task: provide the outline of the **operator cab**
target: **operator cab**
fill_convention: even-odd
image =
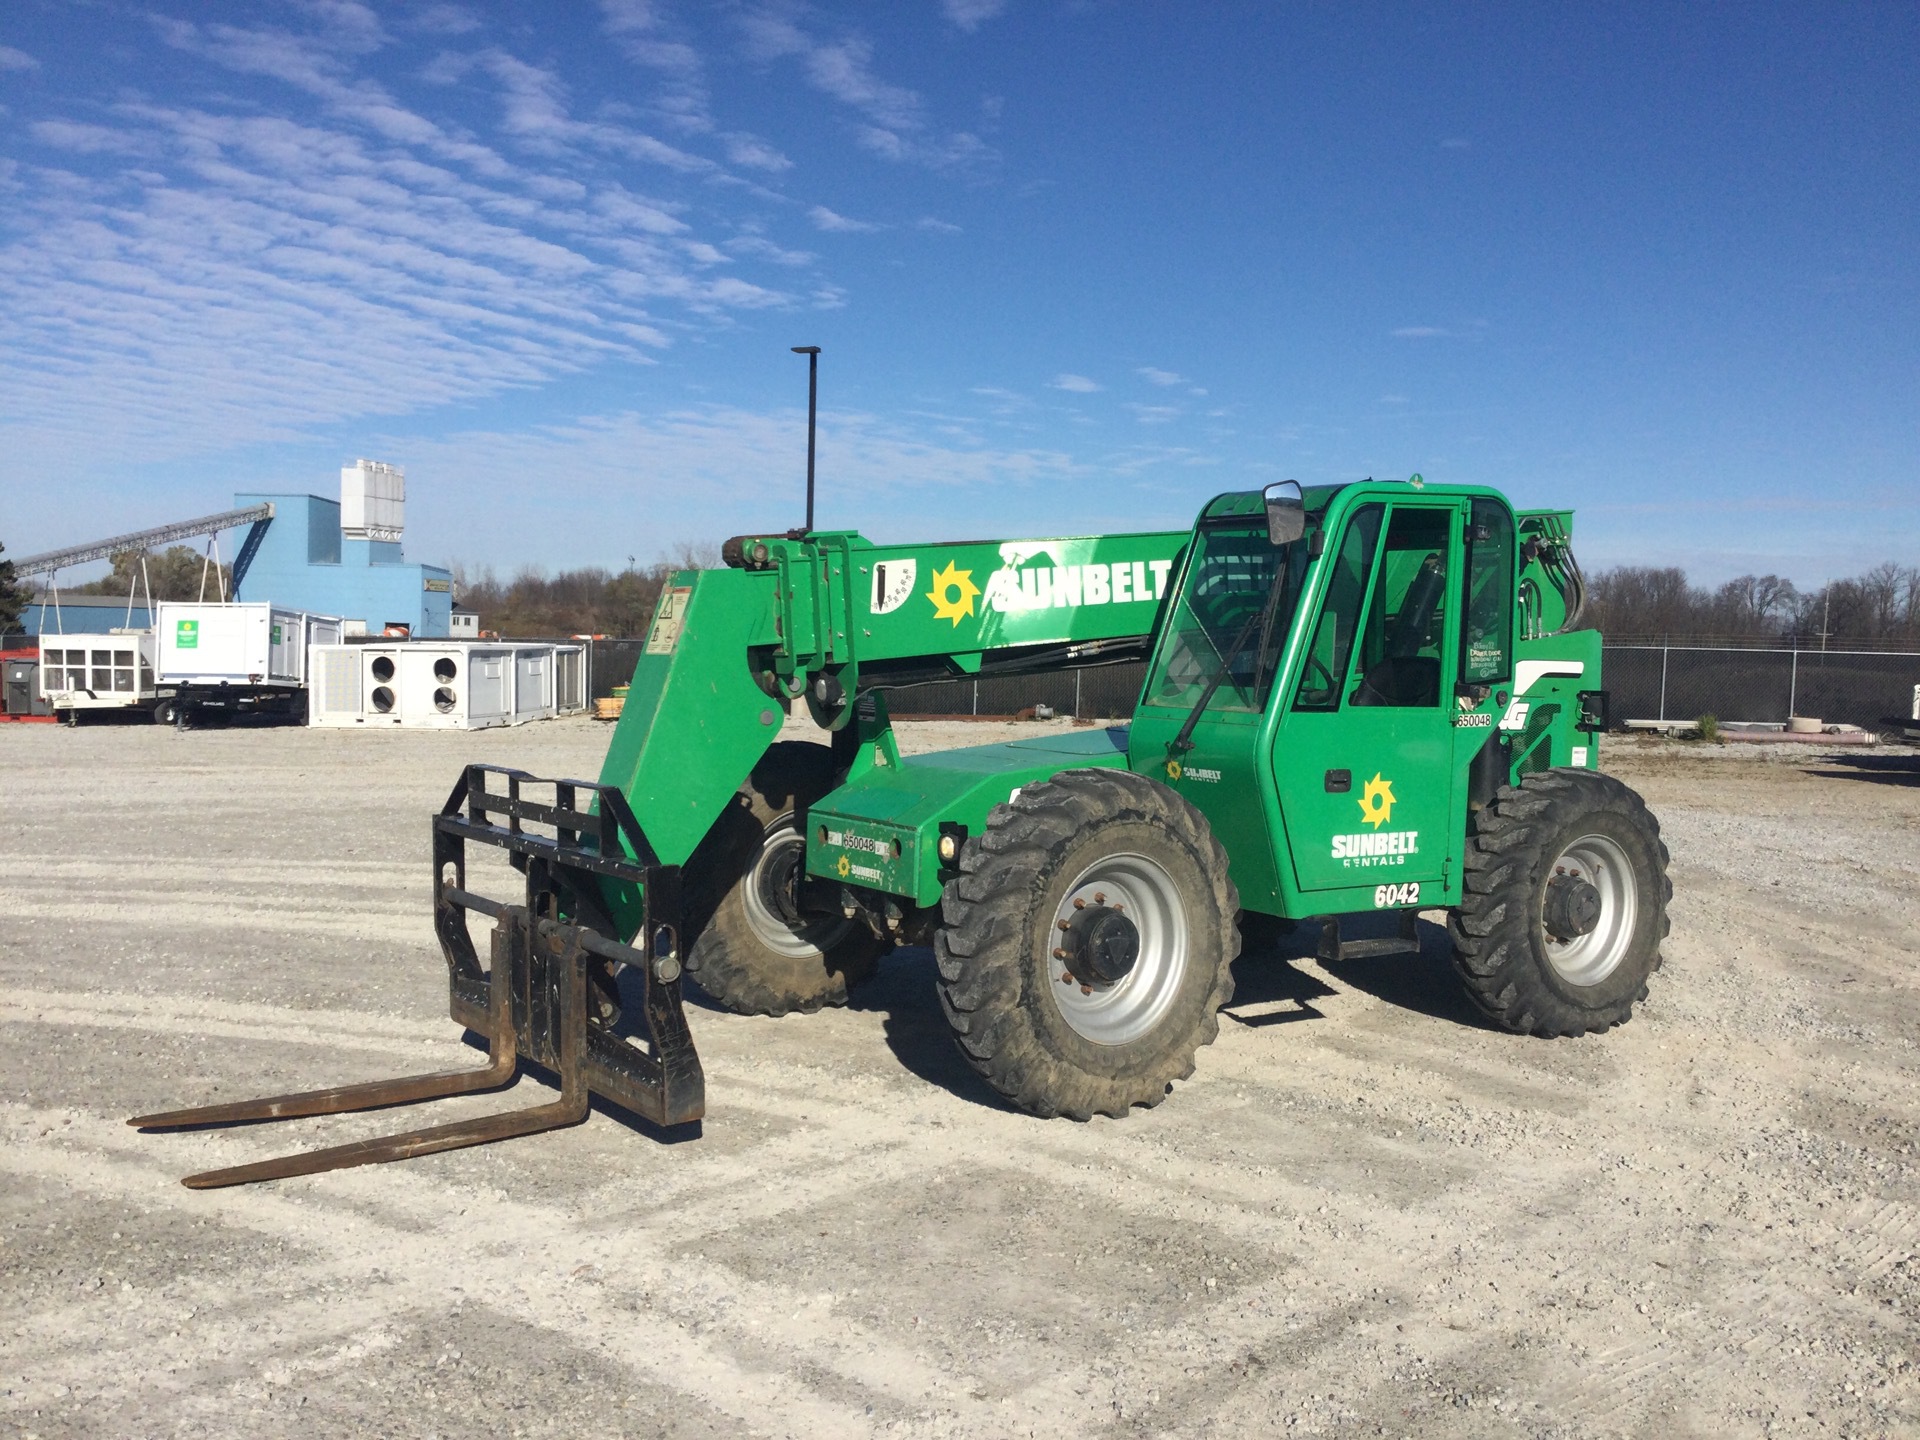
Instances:
[[[1493,742],[1513,663],[1515,519],[1506,502],[1490,491],[1367,482],[1355,485],[1305,488],[1292,497],[1243,493],[1216,498],[1198,521],[1153,661],[1130,741],[1130,768],[1168,781],[1205,813],[1227,849],[1244,906],[1277,914],[1303,915],[1439,902],[1458,884],[1469,769],[1478,750]]]

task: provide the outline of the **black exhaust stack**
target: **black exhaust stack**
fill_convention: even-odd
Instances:
[[[815,510],[815,453],[818,357],[822,350],[819,346],[792,346],[792,353],[808,355],[809,359],[809,410],[807,454],[806,510],[803,534],[811,534],[814,528]]]

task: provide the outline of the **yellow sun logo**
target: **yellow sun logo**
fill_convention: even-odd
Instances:
[[[1165,764],[1165,773],[1170,781],[1178,781],[1183,773],[1183,769],[1179,761],[1175,759],[1169,759]]]
[[[845,878],[850,874],[851,868],[850,858],[843,854],[836,863],[836,870],[840,877]]]
[[[957,562],[950,562],[944,569],[935,571],[932,577],[932,588],[927,597],[933,602],[936,618],[948,618],[956,628],[963,617],[974,615],[974,600],[981,592],[971,579],[971,570],[957,570]]]
[[[1396,799],[1391,788],[1391,782],[1384,780],[1378,772],[1365,786],[1359,802],[1364,822],[1373,826],[1376,830],[1390,819],[1391,811]]]

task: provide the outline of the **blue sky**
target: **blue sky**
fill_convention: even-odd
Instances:
[[[141,4],[11,0],[0,19],[0,532],[14,556],[222,508],[236,489],[336,492],[338,467],[363,454],[406,467],[410,558],[512,568],[646,560],[678,544],[799,522],[804,458],[805,343],[822,345],[821,521],[888,541],[1182,527],[1209,494],[1291,476],[1310,483],[1408,475],[1501,485],[1523,506],[1574,506],[1585,563],[1679,563],[1703,581],[1768,569],[1809,584],[1920,550],[1920,99],[1920,10],[1908,4],[1701,6],[1111,4],[1053,0],[909,0],[857,6],[773,3]]]

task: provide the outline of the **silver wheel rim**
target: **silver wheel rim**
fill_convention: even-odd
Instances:
[[[822,919],[797,930],[770,903],[765,892],[772,872],[790,857],[795,864],[804,865],[804,854],[789,857],[785,852],[797,849],[804,851],[804,838],[792,825],[789,817],[784,817],[767,833],[761,851],[744,881],[743,909],[754,935],[767,949],[786,958],[800,960],[815,958],[839,942],[851,927],[846,920]]]
[[[1053,977],[1051,992],[1060,1015],[1077,1034],[1095,1044],[1124,1045],[1149,1032],[1162,1020],[1180,992],[1188,964],[1189,944],[1185,914],[1174,879],[1157,862],[1135,853],[1105,856],[1075,879],[1049,921],[1047,941]],[[1132,969],[1117,982],[1086,984],[1050,955],[1060,923],[1075,914],[1077,901],[1116,908],[1131,919],[1139,935],[1138,956]]]
[[[1570,984],[1587,987],[1601,983],[1617,969],[1628,953],[1636,929],[1638,902],[1631,862],[1618,844],[1606,836],[1591,834],[1572,841],[1552,863],[1545,884],[1562,873],[1584,880],[1596,889],[1600,898],[1599,916],[1591,932],[1562,942],[1543,932],[1546,955],[1556,974]]]

